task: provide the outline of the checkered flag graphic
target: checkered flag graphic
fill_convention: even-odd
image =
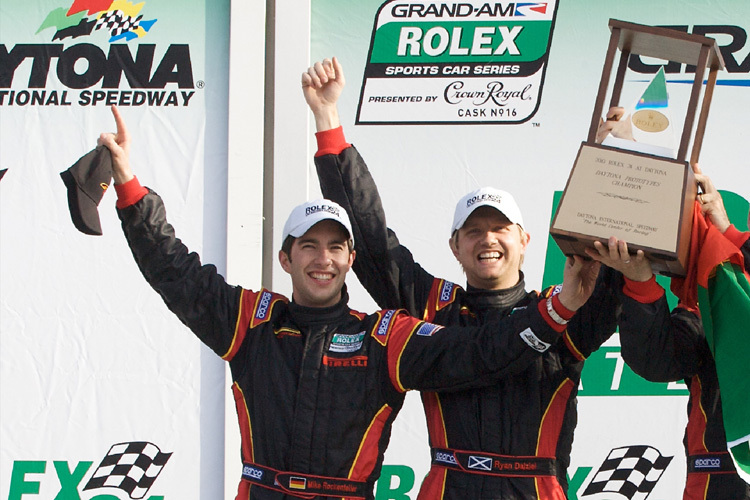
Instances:
[[[608,456],[602,464],[593,479],[584,492],[583,496],[604,492],[618,493],[629,500],[642,500],[647,498],[671,461],[673,457],[665,457],[656,449],[650,446],[642,445],[636,445],[612,449]]]
[[[109,31],[112,37],[137,29],[143,16],[141,15],[136,18],[126,15],[120,10],[114,10],[102,15],[98,20],[95,27],[95,31],[104,28]]]
[[[162,453],[156,445],[148,442],[130,442],[116,444],[112,446],[84,488],[86,490],[110,487],[125,490],[132,499],[140,499],[144,497],[157,478],[170,457],[172,453]]]

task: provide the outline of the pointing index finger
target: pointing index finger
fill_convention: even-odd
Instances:
[[[123,119],[116,105],[112,105],[111,109],[115,120],[117,131],[117,142],[120,144],[129,142],[129,136],[127,128]]]

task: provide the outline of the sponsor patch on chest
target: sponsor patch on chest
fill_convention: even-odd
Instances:
[[[346,353],[358,351],[362,346],[365,335],[365,331],[354,334],[342,334],[336,333],[333,337],[329,348],[329,352]]]

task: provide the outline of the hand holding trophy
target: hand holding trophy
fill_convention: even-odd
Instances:
[[[664,28],[647,26],[610,19],[611,37],[587,140],[582,143],[549,232],[565,255],[585,255],[585,248],[593,248],[595,241],[607,241],[610,236],[627,241],[632,252],[642,250],[651,262],[655,272],[673,276],[684,276],[689,246],[693,208],[697,192],[697,185],[690,164],[697,163],[718,70],[725,67],[715,39]],[[659,143],[666,132],[672,133],[670,119],[660,108],[666,107],[666,83],[663,70],[658,73],[631,114],[623,118],[638,137],[629,136],[600,144],[603,129],[600,124],[615,57],[619,48],[620,56],[610,100],[610,108],[619,107],[626,72],[631,53],[696,66],[695,73],[679,144],[676,151]],[[705,72],[708,67],[709,73],[698,117],[697,116]],[[686,156],[695,127],[689,164]]]

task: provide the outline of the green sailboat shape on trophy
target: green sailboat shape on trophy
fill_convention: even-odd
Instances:
[[[675,133],[669,109],[669,101],[664,70],[662,65],[631,110],[624,119],[630,122],[631,127],[632,139],[619,138],[608,136],[602,144],[668,158],[676,158],[676,144]]]

